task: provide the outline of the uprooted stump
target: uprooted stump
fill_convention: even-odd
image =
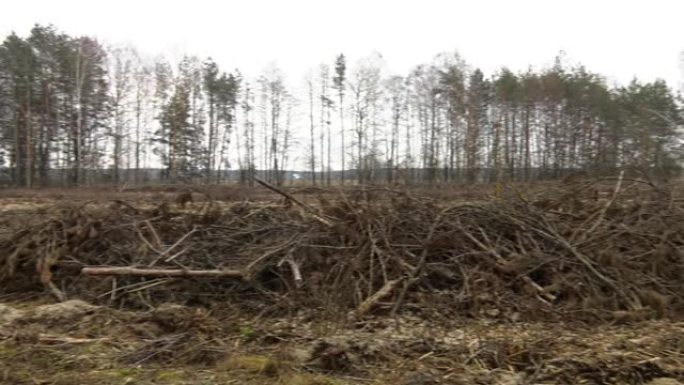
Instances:
[[[621,178],[608,184],[599,182],[510,191],[469,201],[436,200],[414,191],[400,191],[383,188],[363,188],[337,193],[321,191],[318,205],[241,202],[223,206],[210,202],[195,210],[180,210],[163,203],[154,208],[134,208],[135,202],[103,205],[59,206],[37,222],[0,241],[0,282],[6,294],[47,289],[59,299],[78,297],[99,303],[129,306],[148,306],[169,301],[202,304],[230,301],[250,310],[275,314],[308,308],[323,316],[360,318],[375,313],[409,312],[434,316],[494,317],[512,320],[572,318],[599,321],[626,322],[655,317],[682,317],[684,308],[684,200],[673,193]]]

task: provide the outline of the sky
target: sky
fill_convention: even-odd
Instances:
[[[563,51],[570,62],[583,64],[590,70],[605,75],[610,84],[625,84],[635,76],[647,82],[661,77],[677,89],[684,80],[684,75],[680,63],[680,52],[684,51],[684,0],[650,0],[646,1],[618,0],[360,0],[144,0],[23,0],[4,3],[0,12],[0,35],[4,36],[13,31],[26,36],[34,23],[53,24],[60,30],[70,34],[95,36],[106,44],[130,43],[148,55],[165,55],[174,61],[185,53],[204,57],[211,56],[225,69],[238,68],[245,74],[255,76],[273,62],[281,68],[292,83],[301,80],[307,71],[323,62],[331,64],[338,53],[345,53],[351,63],[376,51],[383,55],[391,73],[405,74],[415,65],[428,62],[439,52],[457,52],[472,66],[491,74],[504,66],[516,71],[549,66],[558,52]]]

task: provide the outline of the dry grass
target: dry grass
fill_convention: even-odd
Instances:
[[[154,312],[113,311],[104,307],[81,316],[76,322],[63,318],[35,318],[28,314],[44,313],[40,306],[23,308],[24,315],[0,327],[0,382],[15,384],[49,383],[54,384],[119,384],[123,383],[162,384],[242,383],[247,384],[296,384],[421,383],[472,383],[499,384],[514,378],[517,382],[568,384],[585,383],[644,384],[660,376],[684,381],[684,324],[661,321],[651,321],[628,325],[587,325],[572,323],[551,323],[433,322],[405,316],[391,322],[381,319],[364,322],[363,327],[342,328],[321,337],[316,323],[300,318],[260,320],[256,335],[248,339],[236,327],[210,331],[204,328],[188,328],[185,333],[194,341],[214,340],[218,359],[187,361],[182,354],[166,360],[128,361],[125,357],[144,350],[153,341],[174,339],[178,332],[167,327],[168,320]],[[335,368],[323,365],[319,347],[324,345],[345,352],[349,365]],[[213,325],[256,322],[233,312],[215,311],[209,318]],[[176,307],[177,322],[191,325],[195,320],[195,309]],[[186,348],[201,351],[206,345],[197,343]],[[153,337],[142,330],[156,330]]]

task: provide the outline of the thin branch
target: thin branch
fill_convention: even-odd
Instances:
[[[170,269],[158,268],[154,269],[148,268],[139,268],[131,266],[125,267],[118,267],[98,266],[96,267],[84,267],[81,271],[82,274],[88,276],[131,276],[154,277],[217,277],[242,279],[244,276],[242,272],[237,270],[198,270]]]

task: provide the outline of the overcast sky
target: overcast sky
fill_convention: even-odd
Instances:
[[[352,62],[375,51],[382,53],[394,73],[403,73],[416,64],[427,62],[437,53],[456,50],[473,66],[481,67],[488,75],[504,65],[516,70],[549,65],[560,50],[565,51],[571,62],[581,62],[591,70],[606,75],[610,81],[627,82],[635,76],[645,80],[664,78],[673,86],[683,80],[678,55],[684,48],[684,0],[617,1],[605,0],[474,0],[470,1],[436,0],[405,1],[399,0],[249,0],[241,1],[177,0],[154,1],[150,0],[24,0],[3,3],[0,13],[0,34],[4,36],[13,30],[25,36],[34,23],[51,24],[70,34],[95,36],[106,43],[131,43],[147,54],[165,54],[174,59],[185,53],[214,57],[225,69],[237,67],[247,74],[256,75],[270,62],[275,61],[294,83],[309,69],[324,61],[331,62],[337,53],[344,52]]]

